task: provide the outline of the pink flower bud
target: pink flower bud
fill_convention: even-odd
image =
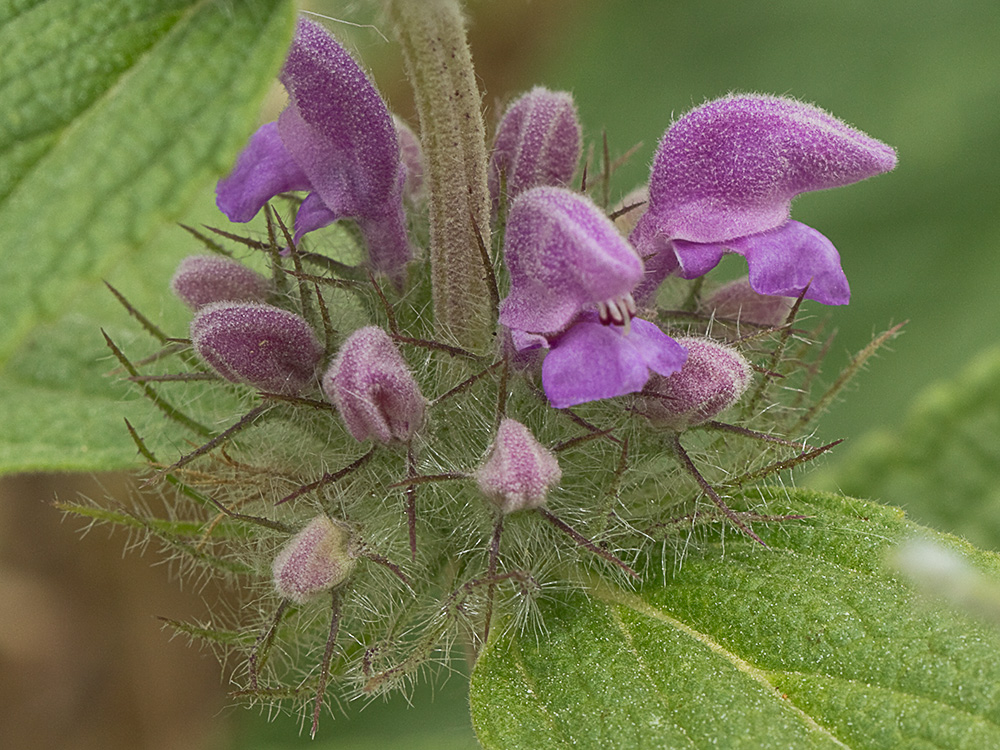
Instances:
[[[487,458],[474,475],[481,491],[504,515],[520,510],[536,508],[544,503],[549,489],[561,480],[561,470],[555,456],[535,439],[527,427],[514,419],[504,418],[501,422]]]
[[[750,383],[752,370],[744,357],[734,348],[703,338],[680,338],[676,341],[687,350],[688,356],[680,371],[668,377],[653,374],[640,395],[642,410],[653,423],[679,432],[708,421],[737,402]]]
[[[341,585],[350,575],[357,560],[351,549],[351,535],[346,528],[323,514],[316,517],[284,545],[273,562],[273,579],[276,590],[282,596],[302,604],[313,596]]]
[[[502,118],[495,139],[488,178],[491,195],[496,207],[499,197],[501,171],[506,177],[506,192],[509,199],[532,187],[541,186],[564,186],[571,180],[581,155],[582,143],[581,130],[572,96],[566,92],[553,92],[541,87],[536,87],[512,104]]]
[[[401,160],[406,174],[403,192],[405,198],[413,202],[421,200],[424,195],[424,165],[422,147],[419,138],[404,120],[394,115],[393,120],[399,143]]]
[[[340,413],[351,435],[361,442],[371,437],[385,444],[395,440],[407,443],[423,423],[425,402],[418,385],[409,370],[404,359],[386,332],[381,328],[370,326],[355,331],[347,340],[321,381],[324,392]]]
[[[269,292],[269,282],[264,276],[234,260],[220,256],[194,255],[183,259],[171,281],[171,289],[187,306],[195,310],[213,302],[232,301],[263,301]]]
[[[726,284],[713,291],[702,300],[701,307],[706,311],[712,313],[717,317],[727,318],[760,325],[773,327],[783,325],[797,298],[785,296],[763,295],[753,290],[747,277]]]
[[[203,360],[227,380],[250,385],[262,391],[294,395],[301,393],[313,382],[315,371],[324,353],[323,348],[309,324],[297,314],[269,305],[260,303],[218,302],[203,307],[191,322],[191,338],[196,350]]]

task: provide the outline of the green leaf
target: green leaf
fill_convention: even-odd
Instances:
[[[38,0],[31,2],[0,1],[0,49],[4,50],[0,81],[0,247],[5,255],[0,270],[0,399],[4,428],[0,443],[0,473],[14,471],[118,468],[133,462],[135,451],[121,425],[123,391],[102,375],[112,368],[98,328],[122,319],[100,281],[108,278],[132,295],[138,287],[149,288],[151,271],[156,273],[157,294],[133,301],[152,303],[154,315],[163,304],[166,282],[178,256],[174,240],[167,258],[154,258],[150,252],[164,226],[185,214],[194,197],[228,168],[256,122],[261,102],[282,61],[295,21],[291,0],[241,0],[235,3],[186,0]]]
[[[917,593],[888,570],[885,556],[898,542],[930,536],[993,581],[1000,581],[1000,558],[904,521],[901,511],[858,500],[801,490],[768,496],[769,512],[808,514],[810,519],[757,528],[770,546],[767,550],[733,533],[681,558],[650,561],[644,585],[635,593],[594,580],[586,592],[549,599],[540,607],[544,632],[495,639],[480,658],[472,678],[471,699],[474,725],[485,748],[645,748],[696,747],[797,748],[1000,747],[1000,630]]]
[[[838,489],[848,494],[872,497],[903,508],[918,521],[963,536],[979,546],[1000,550],[1000,347],[984,351],[953,380],[930,387],[918,396],[899,430],[873,430],[829,467],[810,478],[810,485],[825,489]]]

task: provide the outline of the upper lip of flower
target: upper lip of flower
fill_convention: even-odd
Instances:
[[[342,218],[354,218],[366,239],[372,266],[401,281],[402,268],[413,254],[406,236],[403,191],[406,175],[393,119],[374,86],[350,55],[320,25],[300,19],[281,77],[291,99],[276,123],[269,123],[256,131],[232,172],[217,185],[217,206],[233,221],[248,221],[275,195],[290,190],[310,190],[296,218],[296,238]]]
[[[686,356],[684,349],[650,322],[632,318],[637,309],[630,293],[643,274],[642,262],[613,224],[587,197],[562,188],[538,187],[523,192],[512,203],[505,235],[505,256],[511,279],[511,291],[500,307],[500,322],[511,329],[518,349],[538,344],[550,349],[542,367],[542,384],[553,406],[560,407],[640,391],[652,370],[668,376],[680,368]]]
[[[806,296],[830,304],[845,304],[850,294],[834,246],[815,230],[804,230],[789,220],[790,201],[800,193],[846,185],[892,169],[897,162],[894,150],[817,108],[786,97],[735,95],[709,102],[684,116],[667,130],[658,148],[651,173],[648,209],[630,236],[643,256],[672,252],[665,271],[677,271],[686,278],[694,278],[713,268],[724,251],[735,251],[748,257],[752,286],[762,294],[795,294],[810,286]]]
[[[507,223],[504,254],[511,279],[510,295],[501,303],[499,321],[510,328],[528,332],[556,334],[566,329],[582,311],[601,304],[618,309],[629,306],[624,300],[642,277],[643,267],[639,257],[610,221],[585,197],[562,188],[536,187],[524,192],[513,201]]]

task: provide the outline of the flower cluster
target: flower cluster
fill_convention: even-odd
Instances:
[[[615,210],[593,198],[581,173],[582,131],[571,95],[536,87],[511,103],[499,123],[477,188],[494,212],[469,256],[492,286],[493,345],[470,352],[426,313],[443,294],[461,308],[464,290],[437,288],[422,249],[436,189],[433,148],[390,111],[360,66],[320,24],[302,20],[280,76],[290,99],[277,121],[259,128],[217,188],[218,207],[233,222],[250,222],[267,206],[268,241],[244,240],[260,259],[197,255],[183,261],[170,286],[193,312],[186,349],[175,341],[152,362],[178,361],[197,371],[135,379],[188,381],[210,391],[215,384],[249,410],[220,432],[205,428],[157,395],[157,407],[201,436],[200,447],[159,468],[204,515],[196,541],[182,524],[156,526],[200,565],[268,577],[274,616],[239,626],[257,633],[246,659],[244,696],[263,700],[312,693],[314,732],[330,679],[347,689],[375,692],[395,685],[431,658],[450,633],[472,633],[476,647],[489,637],[491,621],[511,623],[531,616],[517,607],[558,581],[558,566],[579,565],[620,581],[643,578],[643,545],[689,518],[692,499],[709,499],[708,520],[729,523],[763,546],[753,526],[775,518],[731,508],[720,486],[731,474],[763,479],[824,451],[794,440],[820,408],[779,402],[769,381],[780,374],[809,392],[808,347],[785,359],[793,321],[804,299],[837,306],[848,302],[848,284],[833,244],[814,229],[789,219],[790,200],[802,192],[844,185],[894,168],[894,151],[813,106],[789,98],[734,95],[704,104],[674,122],[659,143],[642,200]],[[333,606],[319,671],[295,689],[283,688],[296,665],[268,657],[277,638],[317,643],[315,601]],[[333,262],[321,253],[325,228],[335,223],[355,225],[365,260],[359,268]],[[701,435],[724,430],[761,449],[732,450],[707,477],[684,447],[695,441],[703,451],[719,444]],[[723,285],[701,281],[726,252],[745,257],[749,276]],[[295,207],[294,233],[285,231],[280,210]],[[658,300],[683,299],[673,310]],[[730,412],[737,425],[716,420]]]

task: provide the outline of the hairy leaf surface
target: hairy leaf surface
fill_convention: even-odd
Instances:
[[[99,376],[109,365],[99,327],[107,324],[108,294],[99,281],[107,277],[132,292],[152,270],[159,275],[158,296],[132,301],[160,306],[169,272],[146,255],[161,228],[182,215],[199,189],[227,170],[256,121],[261,100],[281,63],[292,31],[295,10],[289,0],[210,2],[187,0],[39,0],[30,2],[0,1],[0,185],[0,322],[0,401],[3,405],[0,471],[103,469],[125,466],[134,453],[120,422],[121,391]]]
[[[536,638],[534,633],[495,639],[479,660],[472,681],[473,722],[485,748],[683,748],[692,747],[801,748],[990,747],[1000,745],[1000,630],[917,594],[888,570],[885,557],[896,545],[915,536],[935,538],[995,582],[1000,576],[1000,558],[906,521],[898,510],[858,500],[807,491],[775,492],[768,499],[771,512],[808,514],[811,518],[758,528],[770,548],[729,532],[682,557],[650,560],[644,586],[633,592],[594,582],[586,593],[553,599],[541,606],[546,635]]]

